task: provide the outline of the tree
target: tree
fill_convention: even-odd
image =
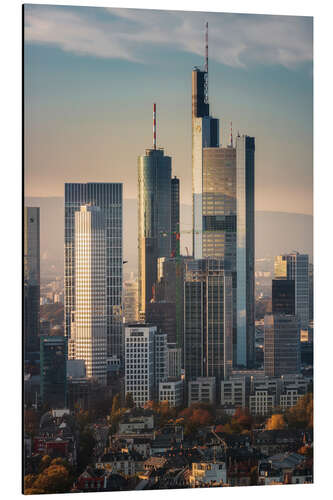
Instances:
[[[41,459],[39,466],[39,472],[41,472],[50,466],[51,462],[51,457],[48,455],[44,455]]]
[[[69,492],[73,483],[73,479],[70,475],[68,470],[64,466],[60,465],[52,465],[45,469],[42,473],[38,475],[37,479],[33,482],[32,489],[42,490],[44,494],[45,493],[62,493]]]
[[[313,393],[308,393],[298,400],[297,404],[286,412],[286,418],[289,428],[298,428],[302,429],[309,428],[313,428]]]
[[[33,484],[37,477],[35,474],[29,474],[24,477],[24,491],[26,491],[26,489],[31,488]]]
[[[83,471],[86,467],[86,466],[90,464],[92,460],[93,451],[96,444],[96,441],[92,432],[89,428],[85,428],[84,432],[80,433],[79,440],[79,446],[77,460],[77,464],[79,471]]]
[[[118,393],[113,397],[111,413],[114,414],[121,408],[120,401],[120,394]]]
[[[285,429],[286,427],[286,423],[282,414],[273,414],[267,421],[266,425],[266,429],[269,430],[276,430]]]
[[[129,392],[126,394],[125,403],[126,408],[134,408],[135,406],[134,400],[133,398],[133,394],[130,392]]]

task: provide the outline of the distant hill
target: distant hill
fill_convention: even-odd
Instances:
[[[309,215],[279,212],[257,211],[255,220],[256,240],[256,258],[273,257],[281,253],[296,250],[309,254],[312,261],[313,247],[313,217]],[[60,275],[63,271],[64,212],[64,201],[62,197],[26,198],[26,206],[39,206],[41,214],[41,261],[42,273],[53,265]],[[137,268],[137,199],[125,199],[124,204],[124,219],[123,223],[124,237],[124,259],[128,261],[126,272],[136,272]],[[181,205],[181,231],[190,229],[192,221],[192,208],[188,205]],[[191,234],[186,232],[181,235],[181,252],[185,254],[185,245],[191,253]]]

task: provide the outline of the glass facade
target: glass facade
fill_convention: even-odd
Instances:
[[[71,327],[72,313],[75,307],[75,213],[84,205],[89,204],[100,207],[104,217],[106,236],[106,272],[107,294],[107,356],[115,355],[121,359],[123,352],[122,329],[122,263],[123,259],[122,250],[122,202],[123,192],[121,183],[65,183],[65,335],[71,338]]]
[[[138,158],[138,238],[139,260],[139,311],[140,317],[144,316],[146,309],[146,305],[152,298],[155,285],[157,278],[157,259],[160,257],[169,257],[171,253],[171,157],[164,155],[163,149],[147,149],[145,155]]]
[[[186,262],[186,266],[184,290],[184,354],[185,376],[188,381],[193,380],[200,376],[211,377],[222,379],[229,376],[232,365],[233,310],[232,303],[232,273],[224,269],[224,264],[223,260],[203,259]]]
[[[39,207],[25,207],[24,214],[24,318],[23,327],[25,357],[30,352],[39,350],[40,307],[40,211]]]
[[[264,367],[265,375],[272,377],[279,377],[283,375],[300,373],[300,335],[299,322],[298,318],[292,315],[278,314],[265,315],[264,324]]]
[[[237,280],[237,331],[234,356],[235,361],[235,365],[242,366],[253,367],[255,354],[254,323],[255,296],[254,291],[254,266],[255,258],[254,235],[254,195],[255,197],[254,185],[255,179],[254,177],[255,139],[244,135],[236,138],[236,187],[237,209],[237,247],[236,252]]]
[[[302,330],[308,330],[309,326],[309,318],[310,314],[309,307],[309,258],[307,254],[301,254],[296,252],[294,253],[277,256],[274,263],[274,269],[275,277],[281,279],[293,280],[295,291],[294,295],[295,299],[295,314],[299,317]]]
[[[40,387],[42,404],[48,406],[53,409],[57,409],[66,408],[67,402],[67,337],[53,336],[43,337],[40,338],[40,369],[41,383]]]
[[[295,315],[295,281],[286,279],[273,279],[272,282],[272,313],[283,313],[293,315]]]
[[[178,244],[177,236],[178,231],[179,233],[180,211],[180,188],[179,179],[175,176],[171,181],[171,255],[176,257],[177,251],[177,242]]]
[[[73,315],[74,325],[72,325],[72,339],[74,336],[74,359],[81,359],[85,360],[86,374],[87,378],[95,378],[102,384],[106,384],[107,358],[107,312],[106,261],[106,236],[104,216],[99,207],[93,206],[81,206],[81,210],[75,213],[75,310]]]

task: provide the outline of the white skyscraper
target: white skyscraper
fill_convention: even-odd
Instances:
[[[74,342],[74,359],[81,359],[85,361],[87,377],[96,378],[101,384],[106,384],[107,332],[106,296],[107,292],[106,281],[106,240],[104,220],[104,216],[100,208],[95,206],[83,205],[79,212],[75,212],[75,310],[72,316],[72,338]]]

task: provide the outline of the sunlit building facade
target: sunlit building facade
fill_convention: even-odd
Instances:
[[[123,355],[122,320],[122,287],[123,265],[122,230],[123,185],[119,183],[65,183],[65,334],[70,340],[71,336],[71,327],[72,313],[75,307],[75,213],[80,210],[82,205],[90,204],[99,207],[104,217],[106,240],[106,277],[107,295],[106,299],[107,333],[107,353],[109,357],[116,355],[120,360]]]
[[[74,359],[85,361],[86,374],[87,378],[94,378],[101,384],[106,385],[107,359],[107,289],[106,266],[107,261],[106,254],[106,235],[104,215],[99,207],[83,205],[80,211],[75,213],[75,308],[72,314],[72,338],[74,342]]]

